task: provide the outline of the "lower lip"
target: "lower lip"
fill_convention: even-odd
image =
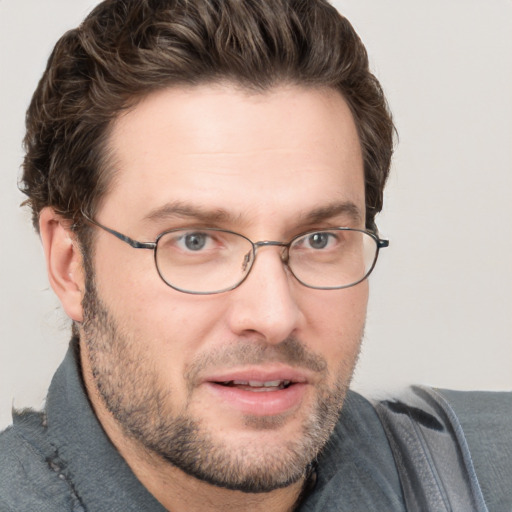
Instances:
[[[271,416],[290,412],[297,408],[302,401],[307,389],[307,384],[303,383],[299,383],[293,384],[286,388],[274,391],[250,391],[233,387],[225,386],[211,382],[206,383],[209,390],[224,403],[244,414],[259,416]]]

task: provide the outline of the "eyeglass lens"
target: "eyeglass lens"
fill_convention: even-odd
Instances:
[[[163,280],[171,286],[179,290],[191,293],[217,293],[229,290],[239,285],[245,278],[251,269],[256,253],[261,247],[239,234],[218,229],[182,229],[166,232],[159,237],[155,254],[156,265]],[[303,284],[311,288],[333,289],[351,286],[364,279],[372,269],[376,259],[378,248],[376,239],[367,232],[342,228],[307,233],[294,239],[288,244],[272,249],[281,251],[282,257],[295,277]]]

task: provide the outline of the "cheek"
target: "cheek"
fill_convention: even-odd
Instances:
[[[320,352],[329,361],[336,362],[356,360],[364,328],[368,298],[368,283],[365,281],[353,287],[340,290],[322,291],[310,302],[306,309],[307,323],[310,327],[311,332],[309,337],[316,346],[311,348]]]
[[[195,296],[181,293],[167,286],[159,280],[151,286],[147,283],[139,288],[139,293],[131,293],[129,288],[119,289],[109,304],[114,316],[123,327],[123,331],[137,343],[143,344],[145,348],[146,358],[151,359],[155,367],[161,367],[161,375],[169,375],[171,370],[179,375],[181,369],[214,337],[220,338],[219,332],[222,315],[222,306],[209,297]]]
[[[101,233],[95,242],[94,261],[95,285],[100,296],[110,308],[116,308],[120,310],[131,309],[140,309],[147,300],[147,296],[153,291],[160,280],[154,264],[153,252],[149,250],[131,248],[126,244],[107,234]]]

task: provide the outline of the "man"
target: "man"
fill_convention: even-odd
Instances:
[[[348,389],[359,351],[368,296],[368,277],[387,241],[379,238],[375,223],[392,154],[393,126],[380,86],[369,70],[365,49],[347,21],[324,1],[295,2],[108,0],[97,7],[78,29],[66,33],[56,46],[28,111],[23,186],[43,243],[50,282],[74,328],[69,353],[53,379],[44,413],[22,412],[0,440],[5,459],[0,470],[0,508],[8,510],[353,510],[403,510],[424,492],[426,478],[412,489],[403,472],[412,446],[395,435],[404,416],[436,447],[438,431],[462,476],[457,480],[449,456],[445,461],[450,475],[443,505],[467,503],[476,510],[486,510],[481,486],[487,490],[486,474],[476,474],[457,419],[447,415],[444,397],[425,391],[417,393],[426,404],[423,410],[396,404],[375,407]],[[434,503],[431,489],[416,504]],[[507,489],[497,488],[500,505],[508,498]],[[506,438],[490,450],[511,449]]]

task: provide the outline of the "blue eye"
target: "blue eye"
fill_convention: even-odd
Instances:
[[[205,247],[207,243],[208,235],[204,233],[197,232],[195,233],[190,233],[183,235],[182,240],[186,248],[192,251],[199,251]]]
[[[318,232],[312,234],[307,237],[307,242],[309,246],[313,249],[322,249],[326,248],[330,241],[333,235],[329,233],[323,232]]]

